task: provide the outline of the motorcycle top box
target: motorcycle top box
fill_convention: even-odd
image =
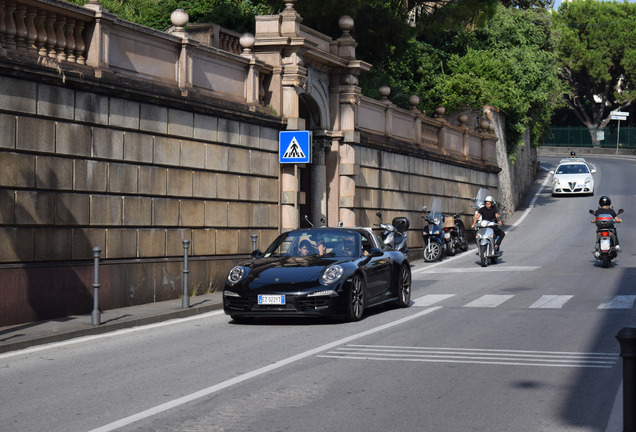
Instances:
[[[406,232],[409,229],[410,225],[410,220],[406,217],[396,217],[392,220],[392,224],[398,231],[402,232]]]

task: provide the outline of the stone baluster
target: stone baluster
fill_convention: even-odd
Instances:
[[[56,41],[55,48],[57,56],[57,61],[66,61],[67,56],[65,51],[66,45],[66,40],[64,32],[64,26],[66,21],[66,17],[62,16],[58,16],[55,23],[55,27]]]
[[[25,18],[27,10],[26,4],[17,4],[15,11],[15,24],[16,30],[15,37],[16,49],[23,51],[26,51],[27,47],[26,41],[27,33],[27,29],[25,23]]]
[[[5,47],[5,35],[6,31],[5,14],[5,2],[4,0],[0,0],[0,49]]]
[[[46,47],[47,39],[47,34],[45,26],[45,20],[47,16],[46,11],[39,9],[36,16],[35,20],[35,24],[37,35],[35,42],[38,51],[38,55],[42,57],[46,57],[47,55]]]
[[[37,37],[37,32],[35,24],[35,18],[37,14],[37,9],[34,7],[29,7],[27,11],[26,17],[27,39],[27,50],[32,53],[37,53],[37,47],[35,42]]]
[[[74,63],[76,60],[75,53],[74,55],[75,43],[74,34],[75,20],[71,18],[67,18],[66,23],[66,32],[65,36],[66,42],[66,49],[65,49],[67,61]]]
[[[56,13],[49,13],[45,21],[45,25],[47,34],[47,38],[46,47],[48,53],[48,57],[53,59],[57,59],[57,54],[55,48],[57,40],[56,38],[54,24],[56,20]]]
[[[77,64],[86,64],[86,59],[84,54],[85,46],[84,40],[82,34],[84,27],[84,23],[80,21],[75,24],[74,35],[75,47],[74,52]]]
[[[15,22],[13,16],[14,10],[16,9],[16,5],[15,1],[7,1],[5,11],[5,27],[6,25],[5,34],[5,47],[11,49],[15,49],[16,47],[15,34],[16,36],[16,29]]]

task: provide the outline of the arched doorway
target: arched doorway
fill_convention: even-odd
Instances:
[[[298,173],[300,195],[305,198],[300,200],[299,209],[299,227],[308,226],[305,216],[316,226],[321,226],[326,222],[327,204],[327,191],[325,167],[325,153],[328,149],[325,139],[325,132],[322,126],[320,108],[315,100],[308,94],[299,94],[299,117],[305,120],[306,129],[312,131],[312,163],[299,167]]]

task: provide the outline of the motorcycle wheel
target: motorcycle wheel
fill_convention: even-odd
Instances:
[[[488,267],[487,250],[488,246],[486,245],[479,245],[479,249],[480,265],[483,267]]]
[[[432,241],[424,247],[423,254],[424,260],[428,262],[433,262],[439,260],[441,256],[442,252],[442,248],[440,244]]]
[[[609,254],[603,254],[602,257],[602,267],[605,268],[609,268],[611,260],[609,256]]]
[[[453,240],[449,241],[451,242],[447,242],[447,252],[446,252],[448,256],[454,256],[456,253],[456,249],[455,244]]]

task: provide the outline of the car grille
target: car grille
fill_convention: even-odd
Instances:
[[[228,308],[240,310],[244,310],[248,309],[248,299],[246,298],[226,297],[225,299],[225,303]]]
[[[314,310],[328,307],[330,303],[330,297],[308,297],[298,298],[297,302],[299,309],[304,310]]]

